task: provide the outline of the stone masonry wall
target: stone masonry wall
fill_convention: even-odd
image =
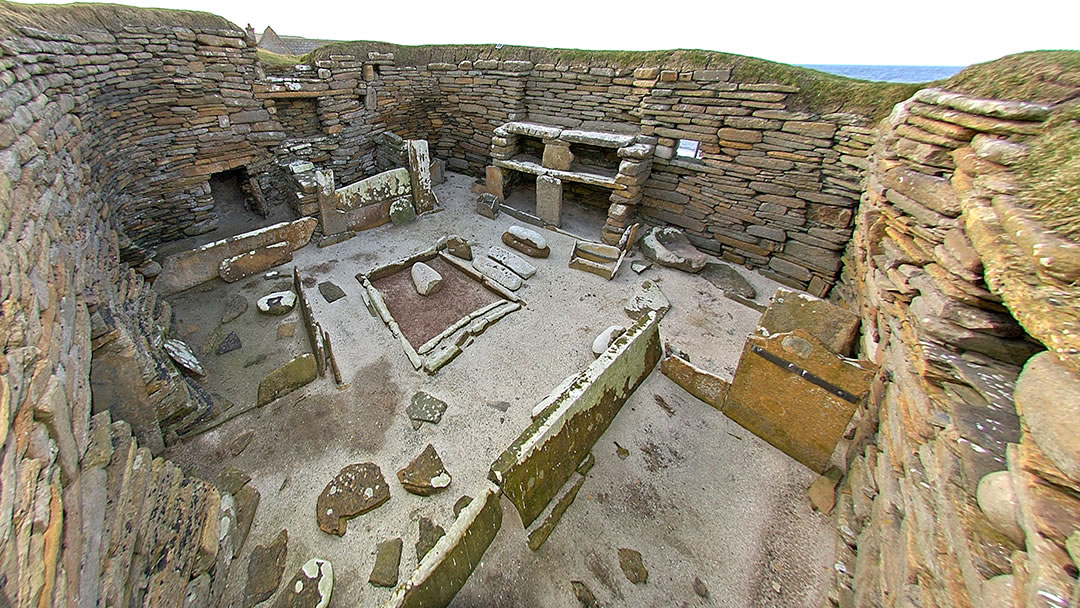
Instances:
[[[837,500],[838,541],[834,606],[1069,606],[1080,600],[1077,578],[1080,520],[1080,454],[1077,443],[1080,420],[1080,366],[1076,365],[1075,337],[1080,312],[1075,295],[1080,246],[1043,229],[1015,199],[1021,189],[1015,168],[1054,108],[1025,102],[986,100],[928,88],[898,106],[876,136],[843,291],[851,294],[863,320],[865,354],[885,370],[878,380],[854,445],[858,447]]]
[[[115,126],[153,98],[152,93],[128,94],[129,75],[139,82],[140,64],[165,69],[141,54],[152,43],[129,49],[128,38],[157,38],[155,12],[126,16],[122,27],[112,6],[88,16],[77,34],[61,21],[52,33],[25,23],[49,20],[34,11],[0,4],[0,271],[0,338],[5,346],[0,371],[0,604],[24,606],[128,605],[175,603],[188,590],[207,605],[215,604],[231,557],[230,540],[219,535],[223,517],[232,517],[228,499],[210,486],[190,478],[134,441],[128,424],[91,411],[91,352],[95,339],[106,335],[108,323],[96,323],[103,315],[131,331],[158,324],[162,312],[138,275],[124,271],[119,259],[124,202],[137,200],[120,194],[130,180],[121,170],[149,166],[165,157],[145,152],[156,147]],[[184,17],[173,14],[159,51],[184,37],[217,36],[198,29],[228,27],[224,20],[199,18],[185,28]],[[126,378],[142,390],[145,379],[136,372]],[[154,384],[159,391],[177,385],[167,380]]]
[[[323,81],[332,84],[360,71],[356,86],[375,113],[356,114],[341,123],[347,129],[361,122],[369,125],[368,138],[387,130],[404,138],[428,139],[435,157],[445,159],[450,169],[480,176],[490,161],[493,130],[509,121],[529,121],[568,127],[636,134],[646,143],[656,144],[651,175],[637,194],[617,189],[609,201],[618,204],[604,229],[616,234],[636,219],[681,227],[698,246],[740,264],[749,265],[782,282],[824,295],[836,280],[843,249],[849,238],[871,137],[865,116],[792,110],[800,89],[790,85],[733,82],[730,69],[677,70],[560,64],[535,64],[531,61],[488,59],[420,65],[396,65],[393,54],[370,51],[364,58],[336,48],[314,63]],[[371,144],[336,135],[331,146],[340,146],[332,168],[343,185],[370,173]],[[679,138],[700,142],[701,158],[689,160],[674,157]]]

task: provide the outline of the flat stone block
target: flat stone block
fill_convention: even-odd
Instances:
[[[733,420],[790,456],[818,473],[824,473],[834,448],[855,410],[865,397],[876,371],[869,362],[854,362],[835,354],[824,344],[808,332],[799,329],[792,332],[775,334],[765,337],[753,334],[747,341],[722,411]]]
[[[771,303],[758,323],[769,335],[802,329],[815,337],[834,353],[851,357],[857,339],[861,321],[857,315],[829,302],[810,295],[782,288],[778,288]]]
[[[546,224],[561,226],[561,213],[563,189],[563,185],[560,179],[550,176],[538,176],[536,182],[536,214]]]
[[[227,258],[219,264],[219,276],[226,282],[233,282],[260,273],[270,268],[292,261],[292,253],[287,242],[279,242],[240,255]]]
[[[269,374],[259,383],[257,405],[262,406],[311,382],[317,377],[317,370],[314,356],[308,352],[298,356]]]

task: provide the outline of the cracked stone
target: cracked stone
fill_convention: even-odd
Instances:
[[[347,520],[371,510],[385,503],[390,497],[389,487],[378,466],[372,463],[360,463],[347,466],[341,470],[319,495],[316,506],[316,515],[319,527],[325,532],[339,536],[344,536],[347,526]]]
[[[402,485],[408,492],[423,496],[429,496],[446,489],[452,481],[452,477],[446,470],[433,445],[428,444],[421,454],[405,467],[397,472],[398,479]]]

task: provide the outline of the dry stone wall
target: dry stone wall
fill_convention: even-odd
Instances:
[[[149,144],[107,122],[119,122],[134,109],[151,101],[131,95],[124,83],[152,58],[142,56],[156,26],[151,16],[108,30],[113,8],[106,8],[75,34],[62,23],[52,33],[23,24],[36,16],[4,6],[0,32],[0,270],[0,334],[4,347],[0,371],[0,587],[4,604],[24,606],[96,605],[99,598],[111,605],[177,602],[191,583],[210,604],[232,554],[220,548],[219,526],[227,511],[217,490],[184,474],[133,440],[130,426],[91,409],[91,353],[96,340],[126,335],[135,350],[152,338],[163,314],[140,277],[122,270],[120,254],[124,204],[119,191],[131,180],[121,170],[147,166]],[[129,379],[139,391],[161,391],[147,400],[164,411],[177,402],[170,397],[184,386],[176,373],[144,377],[136,371]],[[180,18],[165,39],[197,34]],[[147,38],[144,48],[129,48],[129,37]],[[151,369],[164,362],[150,354],[141,360]],[[214,31],[228,24],[216,18],[208,20]],[[117,160],[130,151],[130,165]]]
[[[444,159],[450,169],[480,176],[490,163],[493,132],[507,122],[527,121],[567,128],[607,131],[636,135],[643,143],[656,146],[649,179],[611,193],[605,237],[614,239],[635,219],[678,226],[699,246],[736,263],[749,265],[780,281],[824,295],[834,283],[849,235],[871,138],[866,117],[839,113],[818,114],[801,110],[798,87],[781,84],[734,82],[729,69],[680,70],[545,63],[495,58],[398,66],[393,54],[367,50],[366,57],[336,47],[314,64],[325,83],[344,82],[359,73],[355,86],[373,112],[332,118],[319,106],[323,124],[336,119],[351,134],[331,137],[328,146],[339,146],[332,162],[339,187],[389,166],[385,155],[373,160],[374,141],[384,133],[431,142],[434,157]],[[699,143],[699,158],[684,159],[674,153],[680,139]],[[368,131],[356,132],[359,122],[367,124]]]
[[[836,604],[843,606],[1067,606],[1079,601],[1076,540],[1080,527],[1080,460],[1077,450],[1079,368],[1071,341],[1077,329],[1076,280],[1078,245],[1044,228],[1016,200],[1022,189],[1016,168],[1055,108],[1026,102],[981,99],[930,88],[899,105],[881,127],[873,147],[845,285],[862,317],[865,353],[887,371],[877,381],[837,503],[838,549]]]

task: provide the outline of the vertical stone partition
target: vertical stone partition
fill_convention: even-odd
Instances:
[[[558,227],[561,223],[561,216],[563,192],[563,184],[561,180],[555,177],[543,175],[536,178],[536,214],[544,223]]]
[[[432,190],[432,184],[430,167],[431,163],[427,142],[423,140],[409,140],[407,144],[408,148],[409,171],[414,205],[416,213],[420,214],[433,211],[437,204],[437,200]]]
[[[498,484],[517,509],[526,528],[537,518],[586,456],[637,387],[653,369],[660,358],[659,317],[654,311],[643,316],[604,353],[583,371],[566,379],[560,386],[534,408],[534,421],[503,453],[491,466],[489,477]]]

